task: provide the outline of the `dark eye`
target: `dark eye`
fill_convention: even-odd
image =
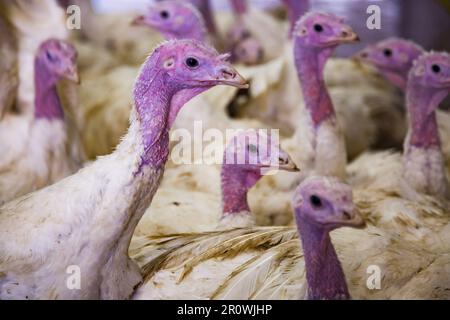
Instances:
[[[315,195],[313,195],[310,197],[310,201],[313,206],[317,208],[318,208],[322,207],[322,203],[321,199],[317,196]]]
[[[53,62],[57,59],[50,53],[51,52],[46,51],[46,57],[48,61]]]
[[[323,29],[322,25],[318,24],[314,24],[314,30],[317,32],[322,32],[323,30]]]
[[[431,68],[434,73],[439,73],[441,69],[439,65],[435,64],[433,64]]]
[[[170,18],[168,17],[170,16],[168,11],[164,10],[160,12],[160,14],[161,18],[166,19]]]
[[[194,68],[199,66],[199,63],[197,59],[191,57],[186,59],[186,65],[191,68]]]
[[[392,50],[387,48],[383,50],[383,52],[386,57],[388,57],[392,56]]]

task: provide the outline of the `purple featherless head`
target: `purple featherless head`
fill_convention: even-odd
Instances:
[[[408,73],[412,66],[414,61],[424,52],[423,48],[411,41],[399,38],[390,38],[368,46],[356,55],[356,58],[373,65],[391,82],[398,87],[405,89],[407,80]]]
[[[207,33],[203,18],[198,10],[190,3],[177,0],[173,0],[167,1],[158,2],[151,6],[145,14],[137,17],[132,23],[134,25],[145,25],[155,29],[162,33],[168,39],[194,39],[204,41],[207,35]]]
[[[435,89],[439,91],[447,91],[447,95],[450,88],[450,55],[445,52],[430,52],[422,55],[416,60],[409,74],[409,81],[415,84],[432,89]]]
[[[143,66],[143,71],[137,81],[142,80],[141,84],[145,87],[150,83],[156,71],[159,75],[163,74],[164,85],[177,91],[179,90],[195,88],[202,88],[207,89],[217,85],[228,85],[240,88],[248,88],[246,81],[235,69],[228,61],[229,54],[220,54],[214,49],[197,40],[172,40],[164,43],[157,48],[155,50]]]
[[[321,12],[309,12],[302,17],[297,23],[294,33],[294,37],[296,38],[296,43],[305,47],[321,49],[322,48],[328,48],[337,46],[346,43],[352,43],[359,40],[358,36],[349,25],[344,22],[344,19],[335,15]]]
[[[225,150],[224,159],[225,164],[237,165],[247,171],[251,171],[258,173],[264,168],[278,168],[287,171],[297,171],[299,170],[286,152],[282,150],[279,144],[279,140],[265,130],[261,129],[249,129],[239,133],[231,139]]]
[[[327,230],[328,231],[345,226],[358,228],[362,228],[365,224],[353,202],[353,196],[351,187],[335,178],[327,177],[310,177],[303,181],[296,190],[293,199],[293,205],[296,215],[297,223],[308,223]]]
[[[46,69],[50,75],[54,76],[55,81],[61,79],[65,79],[79,83],[79,79],[77,71],[77,53],[74,47],[70,44],[61,40],[53,39],[49,39],[41,44],[36,55],[36,61],[40,62],[40,66]]]

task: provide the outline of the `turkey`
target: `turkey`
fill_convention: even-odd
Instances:
[[[144,275],[144,284],[135,292],[134,299],[208,299],[267,300],[313,298],[398,299],[425,299],[429,298],[448,299],[450,283],[449,272],[450,255],[442,242],[440,247],[430,247],[425,239],[404,239],[402,234],[378,228],[367,222],[367,228],[363,230],[344,228],[330,232],[334,228],[341,226],[363,227],[363,220],[358,212],[363,208],[355,205],[350,187],[334,178],[320,177],[307,177],[296,190],[293,203],[298,227],[254,227],[196,234],[185,234],[162,237],[142,237],[130,246],[130,254],[142,268]],[[380,280],[381,290],[372,290],[367,287],[368,271],[378,267],[382,275]],[[298,232],[303,244],[298,242]]]
[[[62,78],[78,83],[78,77],[76,67],[76,50],[69,44],[60,40],[50,39],[41,44],[36,55],[34,65],[34,82],[35,92],[34,113],[32,117],[12,111],[6,114],[0,123],[0,152],[2,156],[0,162],[0,204],[49,185],[77,171],[82,164],[84,158],[74,158],[71,151],[73,142],[69,138],[65,117],[57,90],[57,84]]]
[[[309,175],[317,175],[334,176],[345,180],[345,170],[347,161],[344,137],[338,122],[333,104],[323,78],[323,67],[337,45],[357,41],[357,36],[349,26],[345,24],[341,18],[334,15],[316,12],[305,14],[298,23],[294,35],[294,53],[297,70],[305,103],[296,132],[293,137],[282,144],[302,171],[301,175],[295,175],[287,176],[282,173],[277,177],[265,177],[255,188],[254,194],[250,194],[250,205],[266,224],[268,218],[271,223],[284,224],[286,217],[290,221],[291,217],[278,216],[282,209],[290,206],[291,193],[300,180]],[[261,204],[264,198],[272,198],[274,202]]]
[[[41,43],[51,38],[65,40],[68,36],[68,32],[65,26],[65,15],[63,11],[59,6],[56,0],[50,0],[45,2],[34,0],[26,1],[14,0],[4,2],[2,9],[4,13],[11,25],[14,36],[17,40],[18,63],[19,73],[19,84],[16,102],[16,108],[19,112],[28,114],[30,117],[34,112],[34,94],[35,90],[34,85],[34,78],[29,75],[34,75],[34,62],[37,51]]]
[[[168,157],[169,130],[178,112],[188,100],[214,86],[220,84],[244,87],[246,82],[216,51],[196,41],[181,40],[167,42],[156,48],[143,65],[134,87],[134,106],[130,119],[130,128],[115,152],[99,159],[58,183],[10,202],[0,207],[0,299],[124,299],[131,295],[136,285],[142,281],[139,269],[129,258],[127,252],[133,231],[157,189]],[[66,286],[68,266],[77,266],[83,274],[83,286],[78,290],[71,290]]]
[[[126,131],[127,119],[131,105],[131,99],[128,92],[132,91],[131,82],[123,80],[133,78],[137,72],[136,68],[128,66],[122,66],[114,70],[107,76],[100,79],[96,76],[90,76],[83,78],[80,94],[80,102],[84,119],[83,134],[84,144],[90,158],[103,154],[108,154],[118,142],[122,134]],[[189,102],[190,108],[183,109],[174,125],[174,129],[185,129],[193,133],[195,121],[201,121],[204,128],[215,128],[222,130],[235,128],[262,127],[259,122],[250,120],[241,120],[231,122],[226,112],[226,106],[235,94],[236,88],[220,87],[212,90],[206,94],[196,98]],[[184,39],[193,36],[207,42],[205,28],[201,16],[193,6],[176,1],[165,1],[150,7],[143,16],[139,16],[135,19],[135,23],[144,23],[158,29],[170,38],[175,36]],[[171,12],[166,19],[160,19],[157,25],[151,21],[153,17],[160,15],[161,11]],[[189,22],[190,27],[176,23],[181,20]],[[99,90],[108,94],[99,94]]]
[[[137,226],[135,235],[159,235],[210,231],[218,229],[253,226],[255,222],[247,202],[247,193],[262,176],[265,170],[272,166],[275,169],[290,171],[298,171],[289,156],[277,146],[277,140],[264,130],[249,129],[240,132],[230,140],[224,151],[221,168],[211,165],[205,169],[211,172],[215,170],[213,179],[208,180],[209,185],[216,182],[221,188],[221,198],[213,193],[190,190],[183,190],[175,184],[160,188],[152,204]]]
[[[206,42],[208,34],[203,18],[200,16],[200,12],[187,2],[175,0],[159,2],[149,7],[146,13],[135,18],[132,23],[134,25],[144,25],[157,30],[163,35],[165,39],[194,39]]]
[[[409,116],[409,131],[405,141],[403,157],[399,154],[380,153],[363,155],[349,166],[348,170],[352,183],[361,187],[369,187],[377,189],[400,188],[400,193],[404,198],[415,199],[423,194],[435,197],[441,200],[449,200],[448,171],[446,167],[441,145],[435,111],[439,104],[449,94],[450,56],[446,53],[438,53],[432,52],[423,54],[418,58],[409,72],[406,90],[406,103]],[[372,168],[367,169],[369,163]],[[372,166],[375,162],[378,166]]]
[[[347,59],[333,58],[328,60],[324,68],[324,79],[329,89],[329,93],[334,103],[337,118],[342,127],[346,142],[347,156],[352,159],[367,149],[373,147],[400,147],[407,128],[404,123],[404,112],[401,107],[402,101],[395,88],[382,79],[372,67]],[[236,109],[236,117],[241,118],[249,117],[258,119],[274,127],[280,128],[284,136],[291,136],[299,125],[300,113],[304,105],[304,99],[299,87],[299,82],[295,65],[295,59],[292,54],[295,35],[290,32],[291,38],[285,42],[282,53],[275,59],[256,68],[241,69],[242,74],[251,82],[250,91],[245,93],[245,97]],[[290,13],[290,23],[293,27],[299,20],[292,20],[303,15],[308,7],[307,1],[284,1]],[[399,123],[404,125],[391,126],[387,125],[387,121]]]
[[[389,38],[373,45],[369,46],[360,52],[356,57],[363,61],[374,65],[383,75],[387,79],[396,86],[405,91],[408,77],[408,73],[412,66],[414,61],[424,52],[423,48],[411,41],[399,38]],[[436,114],[440,134],[442,138],[442,147],[443,153],[447,160],[447,165],[450,169],[450,116],[448,112],[437,109]]]

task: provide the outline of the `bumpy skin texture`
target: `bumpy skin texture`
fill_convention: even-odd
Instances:
[[[57,91],[56,84],[61,79],[66,79],[72,81],[77,81],[76,61],[76,51],[71,45],[60,40],[50,39],[41,44],[35,58],[35,103],[34,118],[14,113],[7,113],[0,124],[0,133],[2,137],[0,144],[0,151],[3,155],[0,161],[0,204],[1,204],[32,191],[42,188],[67,176],[79,169],[82,164],[71,156],[69,139],[63,111]]]
[[[99,159],[75,174],[51,186],[0,207],[0,299],[126,299],[132,294],[135,287],[142,279],[138,268],[128,257],[128,247],[136,224],[150,203],[159,185],[168,153],[168,132],[180,108],[192,97],[218,84],[223,84],[243,87],[244,81],[237,73],[215,50],[193,41],[172,41],[159,46],[143,65],[134,90],[135,108],[132,113],[130,129],[115,152]],[[67,278],[66,270],[69,265],[77,265],[82,273],[81,290],[69,290],[66,284]]]
[[[346,226],[353,227],[363,227],[364,223],[353,203],[352,190],[348,185],[338,182],[336,178],[330,179],[319,177],[312,177],[304,181],[297,189],[293,198],[293,205],[299,232],[305,257],[306,276],[308,284],[308,299],[349,299],[350,297],[347,287],[344,273],[336,253],[330,239],[329,232],[337,228]]]
[[[136,25],[146,25],[157,30],[163,34],[166,39],[193,39],[205,42],[207,39],[207,32],[204,21],[198,10],[195,7],[188,3],[177,0],[175,1],[165,1],[159,2],[150,7],[145,14],[136,18],[133,23]]]

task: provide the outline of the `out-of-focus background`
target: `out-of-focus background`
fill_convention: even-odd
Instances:
[[[450,51],[450,0],[310,0],[312,10],[321,10],[334,13],[346,17],[354,29],[360,34],[362,41],[358,46],[344,46],[338,50],[338,55],[347,55],[355,52],[369,43],[391,36],[399,36],[409,38],[419,43],[427,49],[444,50]],[[93,0],[94,8],[99,12],[114,12],[137,11],[145,10],[146,6],[155,0]],[[381,7],[381,30],[369,30],[366,26],[366,20],[368,16],[366,12],[368,6],[374,4]],[[249,0],[253,5],[277,12],[281,12],[280,0]],[[211,0],[215,8],[219,10],[229,10],[228,0]]]

